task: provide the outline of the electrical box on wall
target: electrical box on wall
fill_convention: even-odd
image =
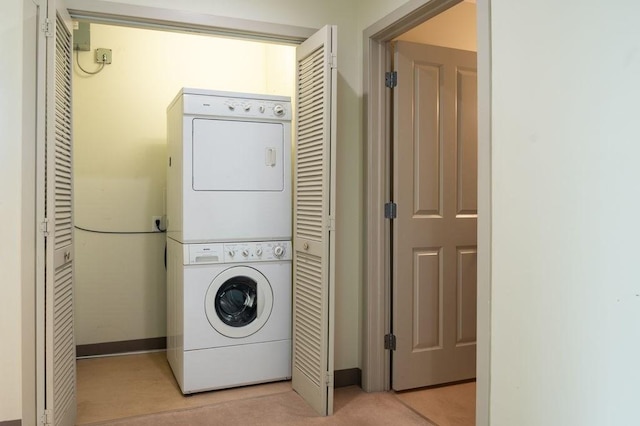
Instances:
[[[73,21],[73,46],[74,50],[86,51],[90,50],[90,22]]]
[[[112,51],[111,49],[101,48],[97,48],[95,54],[95,59],[96,63],[111,64],[112,62]]]

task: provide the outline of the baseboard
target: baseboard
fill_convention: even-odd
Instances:
[[[22,425],[22,421],[20,420],[10,420],[8,421],[0,421],[0,426],[20,426]]]
[[[166,349],[166,337],[159,337],[155,338],[152,338],[122,341],[98,343],[94,344],[80,345],[76,345],[76,356],[81,357],[120,354],[121,353],[136,352]]]
[[[94,344],[80,345],[76,345],[76,357],[82,357],[108,355],[133,352],[137,352],[166,349],[166,337],[159,337],[153,338],[123,341],[98,343]],[[337,388],[355,385],[361,387],[361,370],[357,368],[338,370],[334,371],[334,387]],[[14,420],[7,423],[0,422],[0,426],[20,426],[19,419],[16,424]]]
[[[338,370],[334,371],[334,387],[336,388],[349,386],[356,385],[361,387],[361,370],[358,368],[354,368],[350,369]]]

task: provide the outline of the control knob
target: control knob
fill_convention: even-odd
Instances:
[[[283,116],[285,111],[284,112],[284,107],[281,105],[275,105],[273,109],[275,115],[278,116]]]
[[[278,258],[282,257],[284,253],[284,247],[283,247],[279,245],[274,248],[274,255]]]
[[[255,253],[257,257],[261,256],[263,252],[262,248],[256,248],[256,249]]]
[[[245,258],[249,256],[250,252],[249,249],[246,248],[242,250],[242,254]]]
[[[235,255],[235,250],[231,249],[228,249],[227,254],[230,258],[233,258]]]

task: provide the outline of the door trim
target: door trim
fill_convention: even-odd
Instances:
[[[389,200],[390,188],[390,129],[388,125],[391,109],[389,96],[384,84],[384,72],[390,70],[390,54],[387,43],[408,30],[460,2],[462,0],[411,0],[363,31],[363,90],[364,110],[363,130],[366,143],[365,173],[366,185],[366,251],[364,269],[362,356],[363,386],[364,391],[380,391],[390,389],[390,353],[384,349],[384,336],[390,330],[390,226],[383,213],[383,204]],[[490,42],[490,0],[477,0],[478,39],[478,236],[478,325],[476,419],[477,425],[489,425],[490,363],[491,227],[491,139],[490,124],[491,114],[490,93],[491,65]]]
[[[218,16],[201,13],[156,7],[114,3],[110,1],[96,0],[66,0],[68,10],[73,19],[85,19],[94,22],[130,26],[141,28],[177,31],[186,31],[196,34],[210,34],[221,35],[239,38],[276,42],[290,44],[299,44],[315,33],[317,29],[237,18]]]

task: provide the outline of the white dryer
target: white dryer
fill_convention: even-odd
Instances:
[[[184,245],[168,238],[167,259],[168,265],[167,357],[183,394],[291,378],[291,242],[285,241],[217,243]]]
[[[291,239],[291,104],[289,97],[226,92],[183,88],[167,109],[168,164],[167,187],[167,237],[183,243],[229,241],[244,241]]]

